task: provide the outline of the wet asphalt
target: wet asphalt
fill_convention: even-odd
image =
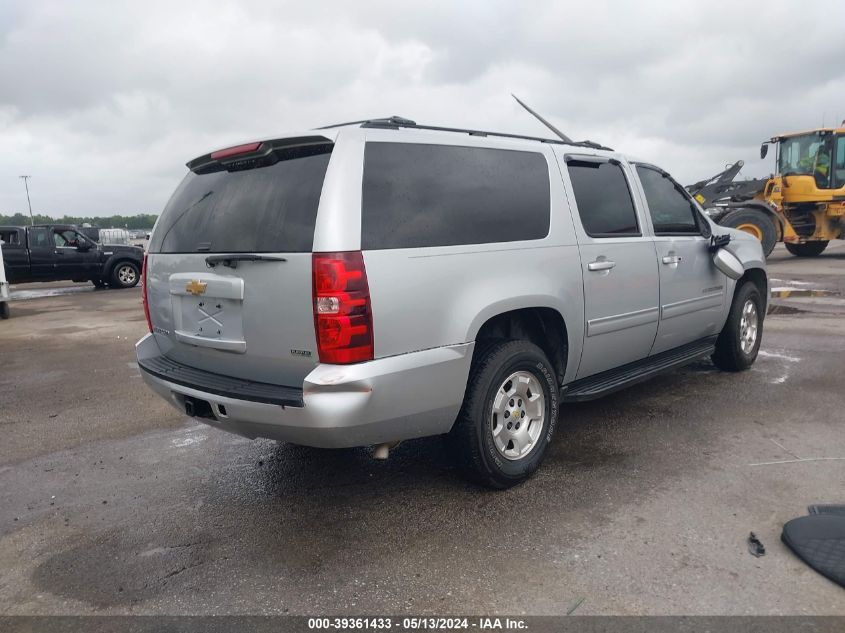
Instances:
[[[806,567],[779,540],[781,526],[813,503],[845,503],[845,389],[845,243],[840,242],[816,260],[797,260],[779,248],[769,261],[773,287],[828,291],[779,295],[766,322],[761,356],[752,371],[726,375],[705,361],[598,401],[562,407],[558,432],[541,471],[526,484],[496,493],[465,483],[445,457],[439,437],[403,443],[385,463],[372,460],[370,449],[330,451],[239,438],[188,420],[145,389],[134,363],[133,344],[145,331],[139,291],[95,291],[79,286],[65,292],[42,286],[15,287],[11,321],[0,322],[0,600],[1,614],[220,614],[224,613],[391,614],[416,613],[561,614],[580,601],[579,614],[845,614],[845,591]],[[751,557],[745,542],[753,530],[767,547],[766,557]]]

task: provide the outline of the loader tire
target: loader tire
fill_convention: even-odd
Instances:
[[[826,248],[829,242],[827,241],[812,241],[814,242],[800,243],[785,243],[785,246],[788,252],[798,257],[814,257],[820,255]]]
[[[752,235],[761,241],[764,254],[768,258],[778,240],[778,228],[771,216],[760,210],[747,208],[731,211],[720,220],[719,224],[725,226],[743,231]]]

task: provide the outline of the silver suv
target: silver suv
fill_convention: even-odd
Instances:
[[[400,440],[442,434],[468,474],[488,486],[505,488],[530,477],[543,459],[558,422],[560,403],[594,398],[705,356],[729,372],[749,368],[758,354],[768,292],[761,244],[751,236],[710,223],[694,200],[664,170],[589,142],[574,143],[485,132],[427,127],[395,116],[259,141],[213,152],[188,162],[189,172],[165,207],[151,237],[143,275],[145,309],[151,332],[137,343],[137,358],[146,383],[177,408],[213,426],[251,438],[263,437],[320,447],[376,446],[378,456]]]

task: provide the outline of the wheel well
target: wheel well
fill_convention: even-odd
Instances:
[[[768,286],[766,272],[759,268],[753,268],[746,270],[742,277],[737,281],[735,289],[740,287],[745,281],[750,281],[756,285],[761,295],[764,299],[765,305],[768,305],[769,298],[768,295]]]
[[[568,345],[568,335],[565,323],[560,313],[552,308],[535,307],[510,311],[491,317],[480,328],[476,337],[476,354],[484,347],[483,342],[500,339],[521,339],[530,341],[542,349],[554,367],[559,384],[563,383],[567,363]]]

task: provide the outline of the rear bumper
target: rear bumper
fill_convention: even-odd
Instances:
[[[154,370],[161,353],[152,335],[147,335],[135,345],[142,377],[151,388],[183,413],[187,397],[210,402],[213,418],[197,418],[214,427],[251,438],[263,437],[323,448],[362,446],[445,433],[450,430],[462,403],[472,356],[473,343],[437,348],[390,357],[353,365],[319,365],[305,378],[301,391],[301,407],[258,401],[250,394],[232,397],[231,391],[211,387],[202,376],[193,383],[185,378],[190,372],[177,372],[170,376],[165,372]]]

